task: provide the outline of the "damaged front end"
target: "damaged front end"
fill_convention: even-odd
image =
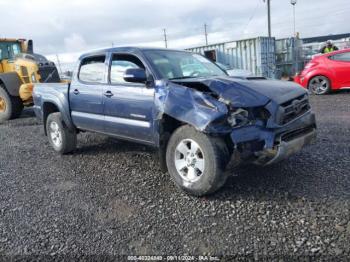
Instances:
[[[215,136],[222,136],[229,139],[230,152],[232,152],[233,163],[237,164],[238,161],[250,162],[260,165],[269,165],[280,161],[298,152],[316,137],[316,125],[315,116],[311,111],[307,93],[303,89],[293,86],[285,86],[285,83],[278,81],[239,79],[234,79],[227,77],[203,79],[196,80],[189,79],[174,81],[158,81],[156,85],[157,109],[158,115],[157,119],[161,119],[162,114],[166,114],[184,123],[188,123],[200,131]]]
[[[316,122],[315,115],[311,111],[308,94],[303,92],[300,96],[300,93],[291,94],[289,98],[285,101],[278,103],[274,100],[272,100],[264,106],[264,109],[269,112],[269,116],[262,121],[263,117],[257,117],[258,120],[252,125],[247,125],[232,129],[230,136],[236,148],[240,153],[241,158],[245,161],[249,161],[259,165],[269,165],[279,162],[300,151],[306,145],[310,144],[316,137]]]
[[[270,165],[281,161],[298,152],[306,145],[311,143],[316,137],[316,130],[315,115],[309,111],[292,122],[280,127],[270,128],[266,126],[257,125],[241,127],[242,128],[233,129],[230,135],[235,145],[236,149],[240,152],[240,156],[242,160],[252,162],[259,165]]]

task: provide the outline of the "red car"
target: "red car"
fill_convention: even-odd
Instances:
[[[350,89],[350,49],[346,49],[337,51],[318,56],[314,58],[306,65],[304,69],[300,74],[295,77],[295,81],[304,87],[309,89],[313,94],[321,95],[326,94],[334,90],[346,89]]]

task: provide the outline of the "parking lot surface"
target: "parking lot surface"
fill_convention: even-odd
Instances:
[[[313,110],[317,113],[318,127],[318,141],[286,161],[270,167],[248,166],[237,168],[222,190],[210,197],[198,198],[189,196],[176,188],[169,175],[160,173],[153,149],[89,133],[83,133],[78,135],[78,148],[74,154],[59,156],[51,148],[41,126],[33,116],[30,109],[23,114],[22,118],[8,122],[0,126],[0,255],[66,255],[77,257],[84,255],[153,255],[157,254],[170,255],[200,254],[250,256],[256,259],[277,256],[286,256],[292,258],[308,256],[319,256],[325,259],[350,258],[350,93],[340,93],[331,95],[312,97]]]

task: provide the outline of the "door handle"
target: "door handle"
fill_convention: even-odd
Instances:
[[[79,93],[79,90],[77,89],[76,89],[72,92],[76,95],[80,94]]]
[[[114,94],[110,91],[107,91],[103,94],[107,97],[112,97],[113,95]]]

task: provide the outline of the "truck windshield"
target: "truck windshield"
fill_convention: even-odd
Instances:
[[[145,51],[145,55],[152,65],[157,71],[163,79],[175,80],[176,79],[195,78],[200,77],[223,76],[227,75],[225,72],[212,62],[204,57],[200,55],[182,51],[154,50]]]

